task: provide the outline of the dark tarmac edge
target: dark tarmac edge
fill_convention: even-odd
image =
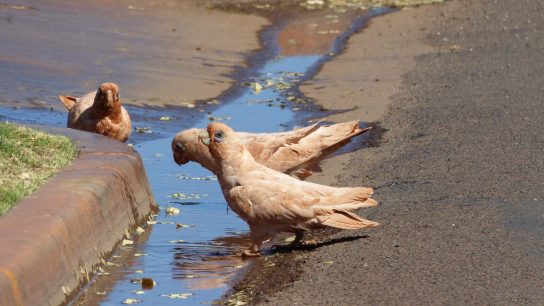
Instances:
[[[535,305],[544,302],[544,137],[544,114],[542,73],[544,69],[544,6],[536,1],[466,1],[449,1],[432,9],[432,17],[424,21],[425,43],[433,47],[433,52],[417,57],[416,67],[404,75],[400,93],[390,97],[392,104],[378,124],[387,131],[373,146],[359,150],[332,184],[349,186],[368,185],[376,187],[375,197],[381,204],[378,208],[359,211],[361,215],[382,223],[381,227],[369,230],[314,232],[320,243],[315,250],[299,250],[260,259],[222,303],[248,302],[252,304],[295,304],[299,305],[330,304],[356,305],[367,304],[492,304],[497,305],[514,304]]]

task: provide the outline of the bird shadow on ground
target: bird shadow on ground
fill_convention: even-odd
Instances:
[[[293,246],[288,244],[283,245],[279,244],[274,245],[271,250],[272,253],[288,253],[299,250],[302,251],[312,251],[316,249],[321,247],[335,244],[340,243],[348,242],[366,238],[370,237],[367,235],[358,235],[356,236],[351,236],[335,238],[324,241],[318,242],[314,244],[305,244],[297,245]]]

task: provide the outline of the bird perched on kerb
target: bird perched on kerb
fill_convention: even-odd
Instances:
[[[360,128],[358,120],[330,125],[318,125],[319,122],[309,126],[291,131],[275,133],[254,133],[236,132],[237,136],[256,161],[275,170],[301,178],[305,178],[311,175],[317,167],[317,162],[350,141],[351,138],[366,132],[371,128]],[[171,142],[174,160],[181,165],[193,160],[212,172],[216,173],[219,168],[218,164],[212,157],[207,147],[198,140],[201,133],[206,136],[207,130],[194,128],[178,132]]]
[[[126,142],[131,133],[131,123],[129,115],[125,108],[121,104],[118,85],[114,83],[103,83],[97,90],[89,93],[79,98],[64,95],[60,95],[59,98],[69,112],[66,127],[81,130],[101,134],[119,141]]]
[[[251,248],[243,252],[243,256],[258,256],[263,241],[272,238],[279,232],[292,232],[297,235],[293,244],[300,244],[305,230],[329,227],[344,229],[355,229],[378,226],[379,223],[362,218],[351,211],[359,208],[376,206],[377,202],[371,198],[374,189],[365,187],[343,188],[338,188],[302,181],[258,163],[244,146],[235,132],[224,123],[215,122],[208,125],[206,136],[201,135],[201,141],[209,147],[209,152],[219,167],[216,173],[224,196],[230,208],[248,223],[250,230]]]

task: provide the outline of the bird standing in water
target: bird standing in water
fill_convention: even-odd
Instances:
[[[259,256],[260,247],[265,240],[272,238],[279,232],[292,232],[296,234],[296,238],[293,244],[300,244],[304,231],[319,228],[330,227],[344,229],[355,229],[378,226],[379,223],[361,218],[350,211],[360,208],[376,206],[377,202],[370,197],[373,193],[372,188],[361,187],[349,188],[338,188],[302,181],[258,163],[244,146],[235,132],[228,126],[219,122],[208,124],[207,136],[201,135],[201,141],[209,147],[209,151],[214,161],[218,166],[216,174],[224,196],[230,208],[248,223],[250,230],[251,248],[243,252],[243,256]]]

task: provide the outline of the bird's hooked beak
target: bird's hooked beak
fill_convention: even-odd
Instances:
[[[202,129],[199,135],[199,140],[204,144],[207,146],[211,145],[210,144],[210,137],[208,133],[205,129]]]

